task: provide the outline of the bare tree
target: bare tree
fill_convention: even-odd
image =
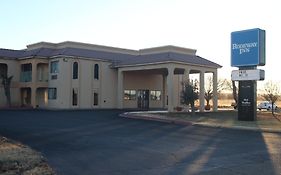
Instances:
[[[208,110],[210,109],[210,100],[213,99],[213,78],[208,76],[206,85],[205,90],[204,97],[206,101],[207,105],[206,103],[205,109]],[[217,92],[219,93],[223,90],[225,89],[225,85],[226,81],[225,79],[220,79],[219,81],[218,79],[217,86]]]
[[[11,81],[13,77],[13,76],[8,77],[8,76],[3,74],[1,75],[2,81],[2,85],[4,86],[4,90],[7,101],[7,104],[10,108],[11,104],[11,100],[10,89]]]
[[[232,95],[235,102],[234,106],[235,110],[237,108],[238,100],[238,89],[237,85],[238,86],[235,81],[227,80],[225,84],[227,89],[232,91]]]
[[[276,83],[274,83],[271,81],[267,82],[264,86],[264,89],[265,93],[263,94],[262,95],[263,98],[268,101],[271,102],[272,106],[271,109],[273,117],[274,115],[274,110],[275,110],[273,106],[274,106],[275,102],[279,99],[280,95],[279,97],[280,92],[279,87]]]
[[[181,103],[186,105],[190,105],[191,106],[192,114],[193,116],[195,113],[195,108],[194,104],[195,102],[199,97],[198,81],[188,81],[190,80],[182,82],[183,89],[181,93]]]

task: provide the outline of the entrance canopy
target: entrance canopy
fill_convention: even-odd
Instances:
[[[172,62],[143,65],[131,66],[118,67],[118,108],[124,108],[123,104],[124,94],[123,95],[125,81],[131,81],[124,79],[124,74],[135,74],[137,73],[147,77],[157,74],[162,75],[163,82],[162,85],[162,106],[163,108],[167,107],[169,112],[174,111],[175,107],[179,105],[180,98],[179,91],[180,83],[177,77],[177,81],[175,81],[177,75],[182,75],[181,81],[189,79],[189,74],[196,73],[200,73],[200,93],[199,97],[200,103],[200,111],[204,111],[204,91],[205,93],[204,84],[204,73],[213,73],[213,92],[214,96],[213,101],[213,110],[217,110],[217,68],[198,66],[174,62],[170,61]],[[167,106],[165,105],[167,101]]]
[[[213,102],[213,109],[217,111],[217,69],[221,67],[221,66],[213,62],[203,58],[196,55],[195,56],[196,50],[189,49],[172,46],[166,46],[162,47],[154,48],[141,50],[139,55],[127,59],[121,60],[112,64],[112,68],[118,68],[118,107],[123,109],[123,97],[124,73],[137,72],[144,74],[142,75],[155,74],[161,74],[163,77],[163,99],[162,97],[163,106],[164,108],[167,100],[168,107],[168,111],[172,112],[177,105],[180,100],[180,95],[175,94],[175,87],[179,87],[179,85],[174,85],[175,75],[183,75],[182,81],[189,79],[189,74],[196,73],[200,73],[200,92],[199,96],[200,104],[200,111],[204,111],[204,91],[205,93],[204,84],[204,73],[213,73],[213,91],[214,95]]]

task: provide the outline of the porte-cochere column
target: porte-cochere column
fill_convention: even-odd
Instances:
[[[118,71],[118,79],[117,94],[117,107],[118,109],[122,109],[123,107],[123,96],[124,92],[123,87],[123,78],[124,80],[123,75],[123,71],[119,70]]]
[[[36,108],[37,100],[36,98],[37,94],[37,85],[36,87],[37,79],[37,61],[34,59],[33,58],[31,65],[32,63],[32,78],[31,93],[31,106],[34,108]]]
[[[168,112],[173,112],[174,110],[174,85],[173,87],[174,79],[174,68],[175,70],[174,66],[169,66],[168,69],[167,83],[168,95]]]
[[[217,85],[218,81],[217,83],[217,71],[216,69],[213,73],[213,111],[217,111],[218,109],[218,98],[217,87],[218,89]]]
[[[183,82],[189,81],[189,75],[190,69],[186,68],[184,71],[183,80]]]
[[[166,91],[167,77],[166,75],[162,75],[163,80],[162,81],[162,107],[165,108],[166,108],[166,101],[167,99],[166,98],[167,94],[166,96]]]
[[[200,105],[199,110],[200,112],[204,112],[205,103],[204,92],[205,94],[205,89],[204,84],[205,86],[204,80],[205,82],[204,77],[205,71],[200,71],[200,86],[199,97]]]

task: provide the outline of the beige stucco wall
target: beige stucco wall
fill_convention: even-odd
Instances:
[[[181,106],[180,102],[180,98],[182,97],[180,97],[182,89],[181,82],[182,84],[182,75],[175,75],[174,80],[173,87],[174,85],[174,95],[173,93],[174,97],[173,95],[174,105],[177,106]]]
[[[40,76],[50,70],[50,62],[58,60],[59,62],[59,73],[57,74],[58,78],[55,80],[51,80],[51,74],[49,71],[49,82],[20,82],[20,64],[32,62],[35,65],[39,63],[45,63],[46,59],[31,59],[16,61],[17,60],[0,59],[0,63],[4,63],[8,65],[8,75],[13,75],[14,77],[12,83],[11,90],[12,104],[16,106],[21,104],[20,87],[30,87],[33,89],[37,89],[36,104],[40,107],[63,109],[74,109],[113,108],[117,108],[117,86],[118,70],[110,68],[111,63],[102,61],[95,59],[89,59],[70,57],[57,57],[49,60],[49,66],[45,64],[39,66],[35,73],[38,81]],[[149,90],[157,90],[161,91],[161,101],[152,100],[149,96],[149,108],[162,108],[163,106],[167,107],[167,97],[168,91],[167,80],[165,86],[165,95],[163,91],[163,76],[161,72],[156,73],[150,70],[158,70],[166,67],[170,64],[160,65],[154,65],[142,66],[146,69],[142,69],[139,67],[133,67],[123,72],[123,90]],[[174,75],[173,82],[173,107],[180,106],[180,97],[182,77],[184,75]],[[190,70],[195,70],[199,72],[214,72],[216,69],[209,68],[205,68],[198,66],[188,66],[176,64],[173,67]],[[47,100],[47,87],[52,88],[57,88],[57,100]],[[137,108],[137,97],[136,100],[123,100],[123,108]],[[78,106],[72,106],[72,89],[74,88],[78,89]],[[72,79],[73,65],[74,61],[78,62],[79,72],[78,74],[79,78],[75,80]],[[0,83],[0,107],[6,105],[6,99],[2,85]],[[99,80],[94,80],[94,65],[99,64]],[[99,99],[98,106],[93,106],[93,95],[95,91],[99,94]]]
[[[162,107],[164,102],[166,108],[168,108],[167,103],[167,98],[169,89],[172,90],[172,99],[168,98],[169,101],[172,100],[172,103],[170,103],[169,110],[172,111],[174,107],[181,106],[180,99],[182,88],[181,82],[183,81],[183,77],[185,77],[189,74],[196,73],[200,73],[200,75],[203,75],[199,77],[200,81],[202,77],[202,86],[200,96],[200,109],[204,109],[204,105],[205,101],[204,98],[204,73],[212,72],[216,72],[216,68],[213,68],[193,65],[189,65],[177,63],[158,63],[160,64],[142,65],[123,67],[119,68],[124,74],[124,90],[138,90],[136,89],[130,89],[130,85],[129,87],[127,83],[140,82],[139,84],[136,83],[135,86],[139,89],[139,87],[146,87],[145,89],[152,90],[148,88],[150,82],[154,82],[156,87],[159,86],[163,87],[163,77],[158,77],[156,81],[151,78],[156,75],[150,73],[152,72],[158,72],[158,76],[162,76],[160,72],[166,69],[168,71],[174,71],[172,77],[166,75],[165,90],[165,98],[162,98],[162,103],[159,103],[154,106],[152,104],[150,100],[150,108],[157,107],[157,108]],[[123,100],[123,108],[137,108],[137,100]],[[168,82],[173,78],[173,83]],[[131,76],[129,79],[125,76]],[[161,87],[162,95],[163,91]],[[167,85],[170,84],[170,86]]]
[[[116,94],[115,87],[117,83],[117,77],[116,70],[108,68],[111,63],[88,59],[66,58],[57,58],[49,61],[59,60],[59,68],[58,79],[54,80],[51,79],[51,74],[49,74],[49,88],[57,88],[57,100],[48,100],[48,107],[51,108],[71,109],[72,108],[82,109],[103,108],[116,108]],[[73,107],[72,103],[72,89],[74,88],[78,89],[78,105]],[[72,79],[73,65],[74,61],[78,62],[78,79]],[[94,80],[94,67],[95,63],[99,65],[99,80]],[[98,93],[99,99],[98,106],[93,106],[93,97],[94,91]]]
[[[19,80],[20,71],[19,67],[19,63],[15,60],[5,59],[1,59],[0,57],[0,63],[3,64],[7,64],[8,68],[8,76],[13,76],[12,82],[11,85],[11,90],[10,88],[11,94],[11,102],[13,106],[17,106],[20,105],[20,93],[18,84]],[[4,91],[4,89],[2,84],[2,80],[0,77],[0,107],[2,107],[6,105],[6,97]]]
[[[144,72],[137,72],[130,71],[128,72],[124,72],[124,90],[150,90],[148,91],[155,90],[160,90],[161,92],[161,100],[159,101],[151,100],[150,96],[149,98],[149,107],[152,108],[161,108],[163,105],[162,98],[163,100],[163,76],[160,74],[151,74]],[[137,97],[136,100],[124,100],[124,108],[137,108]]]
[[[59,56],[56,58],[47,58],[35,57],[15,60],[0,58],[0,63],[4,63],[8,65],[8,75],[13,75],[14,77],[12,82],[11,93],[13,105],[21,105],[21,97],[20,88],[31,88],[31,105],[34,107],[38,106],[42,107],[64,109],[77,109],[110,108],[137,108],[137,100],[124,100],[123,97],[124,90],[153,90],[157,90],[161,91],[161,101],[153,101],[149,96],[149,108],[159,108],[166,107],[171,112],[175,106],[180,106],[180,98],[182,75],[173,75],[173,73],[177,74],[190,71],[200,73],[201,86],[200,91],[200,106],[202,110],[205,102],[204,97],[204,73],[209,72],[214,72],[216,82],[217,78],[217,68],[213,68],[197,65],[191,65],[180,62],[172,61],[167,61],[150,64],[126,65],[121,65],[120,67],[110,68],[112,62],[102,61],[98,58],[67,57]],[[42,42],[28,46],[28,50],[44,47],[53,48],[65,48],[69,47],[103,51],[117,53],[129,53],[135,55],[142,55],[156,53],[173,52],[195,55],[196,50],[169,46],[145,49],[139,51],[92,45],[80,43],[68,42],[64,42],[59,44],[47,43]],[[32,82],[20,82],[20,74],[21,64],[32,63]],[[50,61],[59,60],[59,71],[57,80],[51,80],[50,65]],[[46,99],[48,88],[57,88],[57,99],[53,100]],[[72,80],[73,64],[77,60],[79,69],[79,79]],[[78,90],[78,106],[72,106],[72,92],[73,88]],[[0,107],[5,105],[6,101],[2,85],[0,83]],[[99,64],[99,80],[94,80],[94,65]],[[98,94],[98,105],[94,107],[94,92]],[[168,92],[172,99],[169,96],[169,106],[167,106],[167,100]],[[46,75],[49,77],[47,81]]]
[[[51,108],[59,108],[61,109],[70,107],[70,92],[71,78],[70,78],[72,75],[70,71],[71,66],[70,62],[66,61],[68,62],[63,61],[63,58],[55,58],[57,59],[53,59],[49,60],[49,68],[50,66],[52,61],[59,61],[58,66],[59,71],[57,74],[57,79],[51,79],[51,76],[54,75],[49,72],[49,76],[48,87],[51,88],[57,88],[57,98],[55,99],[49,99],[48,102],[48,107]]]
[[[81,109],[85,108],[89,109],[90,108],[115,108],[116,104],[116,97],[115,86],[117,82],[116,72],[112,69],[109,68],[110,63],[98,61],[79,59],[79,75],[80,75],[78,80],[72,80],[72,87],[79,88],[79,93],[78,97],[79,101],[78,105]],[[99,79],[94,79],[94,68],[95,64],[99,64]],[[94,107],[94,100],[93,96],[94,92],[98,93],[98,105]]]
[[[117,108],[117,71],[118,70],[109,68],[109,66],[112,64],[107,62],[102,62],[100,67],[101,83],[100,93],[101,93],[100,99],[100,103],[102,108]]]
[[[31,90],[31,104],[27,104],[35,108],[36,107],[45,108],[47,107],[46,92],[45,92],[48,86],[47,80],[48,68],[48,59],[44,58],[33,57],[33,58],[24,59],[18,60],[19,64],[20,73],[21,75],[21,66],[24,64],[30,64],[32,65],[32,69],[31,76],[32,76],[31,81],[27,82],[20,82],[20,80],[19,79],[19,84],[20,88],[30,88]]]
[[[13,84],[10,90],[11,96],[11,105],[14,106],[20,106],[20,91],[18,87],[14,87]],[[6,98],[3,86],[1,84],[0,86],[0,107],[6,106],[7,102],[6,103]]]

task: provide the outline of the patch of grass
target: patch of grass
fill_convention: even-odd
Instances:
[[[238,116],[237,111],[229,111],[207,112],[199,112],[192,116],[191,113],[186,113],[182,112],[178,113],[161,113],[157,114],[163,117],[171,118],[176,119],[193,122],[196,123],[201,123],[214,125],[221,126],[242,126],[247,127],[264,128],[277,129],[281,129],[281,122],[272,116],[270,112],[264,112],[266,111],[258,112],[257,113],[257,120],[255,121],[238,121],[237,116]],[[281,114],[276,114],[280,115],[281,117]]]

